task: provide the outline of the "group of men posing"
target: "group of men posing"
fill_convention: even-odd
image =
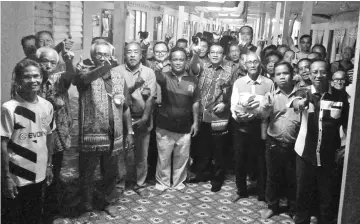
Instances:
[[[317,216],[319,223],[331,223],[334,218],[332,188],[335,151],[340,148],[340,126],[346,131],[349,105],[345,87],[349,79],[347,70],[330,71],[330,66],[324,57],[325,52],[318,54],[323,58],[311,58],[311,36],[305,35],[300,38],[300,49],[289,50],[287,46],[252,46],[253,30],[247,25],[240,29],[241,43],[231,41],[226,47],[218,40],[209,41],[205,38],[201,38],[187,50],[186,42],[180,39],[171,50],[166,42],[159,41],[152,46],[153,56],[143,61],[145,44],[136,42],[127,43],[124,50],[125,63],[121,64],[114,57],[114,47],[104,39],[97,39],[93,41],[90,51],[91,58],[80,62],[74,67],[71,39],[66,39],[55,47],[51,33],[45,31],[23,39],[22,43],[27,57],[14,67],[13,98],[2,105],[1,123],[2,163],[2,219],[4,223],[41,223],[43,207],[46,217],[54,207],[43,206],[42,195],[45,184],[45,201],[59,201],[59,183],[63,152],[70,148],[70,136],[71,120],[68,92],[71,83],[77,87],[79,94],[79,169],[83,211],[90,214],[95,210],[93,200],[96,199],[96,209],[100,208],[112,216],[116,216],[117,209],[114,205],[125,190],[127,160],[132,152],[135,156],[136,176],[134,191],[144,198],[151,195],[147,189],[148,161],[151,130],[155,133],[157,150],[155,195],[159,195],[170,188],[185,192],[187,182],[211,181],[211,191],[220,192],[228,167],[226,158],[235,158],[236,193],[232,197],[233,203],[248,196],[247,176],[257,181],[257,199],[268,203],[268,210],[262,212],[262,218],[268,218],[279,213],[279,199],[285,195],[289,204],[288,214],[298,223],[310,223],[310,216]],[[99,162],[102,178],[95,190],[94,174]],[[343,60],[337,63],[346,68],[352,56],[344,49]],[[325,50],[321,45],[315,45],[312,50]],[[314,207],[319,208],[318,212],[312,213]],[[232,138],[231,147],[226,143]]]

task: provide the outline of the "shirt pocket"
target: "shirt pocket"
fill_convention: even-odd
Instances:
[[[342,109],[342,102],[335,102],[330,106],[329,110],[330,108],[330,117],[334,119],[339,119],[341,117]]]

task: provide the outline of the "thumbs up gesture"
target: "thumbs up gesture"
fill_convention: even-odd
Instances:
[[[63,43],[64,49],[64,51],[68,51],[72,48],[74,41],[73,42],[71,32],[68,37],[69,38],[64,39]]]
[[[79,71],[81,71],[84,67],[82,55],[80,55],[80,59],[78,63],[76,65],[76,69]]]

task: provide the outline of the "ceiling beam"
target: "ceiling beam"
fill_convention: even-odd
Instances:
[[[167,1],[165,2],[154,2],[156,3],[164,6],[168,6],[173,5],[180,6],[197,7],[195,6],[204,7],[217,7],[230,8],[237,7],[239,3],[238,1],[230,1],[222,3],[220,3],[204,1],[193,2],[189,1]]]

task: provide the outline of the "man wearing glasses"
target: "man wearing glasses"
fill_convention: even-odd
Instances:
[[[127,44],[124,51],[125,57],[125,64],[119,65],[120,72],[125,79],[131,98],[130,109],[133,122],[134,136],[135,148],[134,148],[136,172],[136,183],[135,190],[141,197],[148,197],[149,194],[145,187],[145,181],[147,176],[148,166],[147,158],[148,156],[148,150],[150,138],[150,132],[152,128],[152,111],[154,102],[154,98],[156,95],[156,78],[153,70],[147,67],[142,65],[141,60],[142,56],[142,50],[140,45],[135,42]],[[124,166],[122,170],[126,170]],[[122,188],[126,188],[124,184]],[[125,165],[124,163],[119,165]]]
[[[77,86],[79,93],[79,162],[80,186],[83,199],[83,210],[90,216],[93,209],[93,200],[95,189],[95,183],[94,178],[96,167],[100,163],[102,177],[98,193],[100,205],[109,215],[113,217],[117,215],[118,210],[112,205],[120,196],[116,189],[116,183],[118,171],[118,164],[125,164],[124,151],[133,147],[133,132],[130,113],[130,109],[128,105],[128,89],[124,78],[116,61],[112,56],[112,45],[107,42],[96,42],[91,47],[90,55],[94,63],[94,67],[88,67],[79,72],[75,78],[73,83]],[[124,148],[123,128],[127,129],[126,143]]]
[[[200,47],[193,47],[194,55],[191,61],[191,66],[193,74],[199,74],[200,102],[200,114],[201,119],[199,135],[195,137],[194,142],[194,165],[196,176],[190,180],[190,182],[198,182],[211,180],[212,187],[211,191],[216,192],[220,190],[223,184],[226,167],[226,161],[225,145],[228,120],[230,116],[229,104],[231,87],[231,67],[224,62],[224,50],[222,46],[214,43],[210,48],[209,55],[210,63],[206,62],[202,65],[199,60]],[[212,159],[216,163],[212,167]]]
[[[249,52],[245,58],[245,64],[247,71],[247,75],[236,80],[233,87],[231,99],[231,111],[233,120],[235,121],[231,122],[233,125],[233,145],[235,152],[235,156],[236,164],[235,168],[237,192],[232,198],[233,203],[240,199],[248,196],[246,181],[249,166],[253,162],[257,163],[256,173],[258,174],[258,191],[257,193],[259,201],[265,201],[265,184],[266,180],[265,155],[265,138],[266,134],[262,132],[266,129],[266,123],[263,122],[261,118],[249,113],[238,110],[238,106],[240,101],[240,94],[249,93],[255,95],[263,96],[267,93],[274,91],[274,83],[269,79],[261,75],[260,59],[255,52]],[[259,107],[259,101],[252,100],[246,105],[247,109],[254,109]]]

